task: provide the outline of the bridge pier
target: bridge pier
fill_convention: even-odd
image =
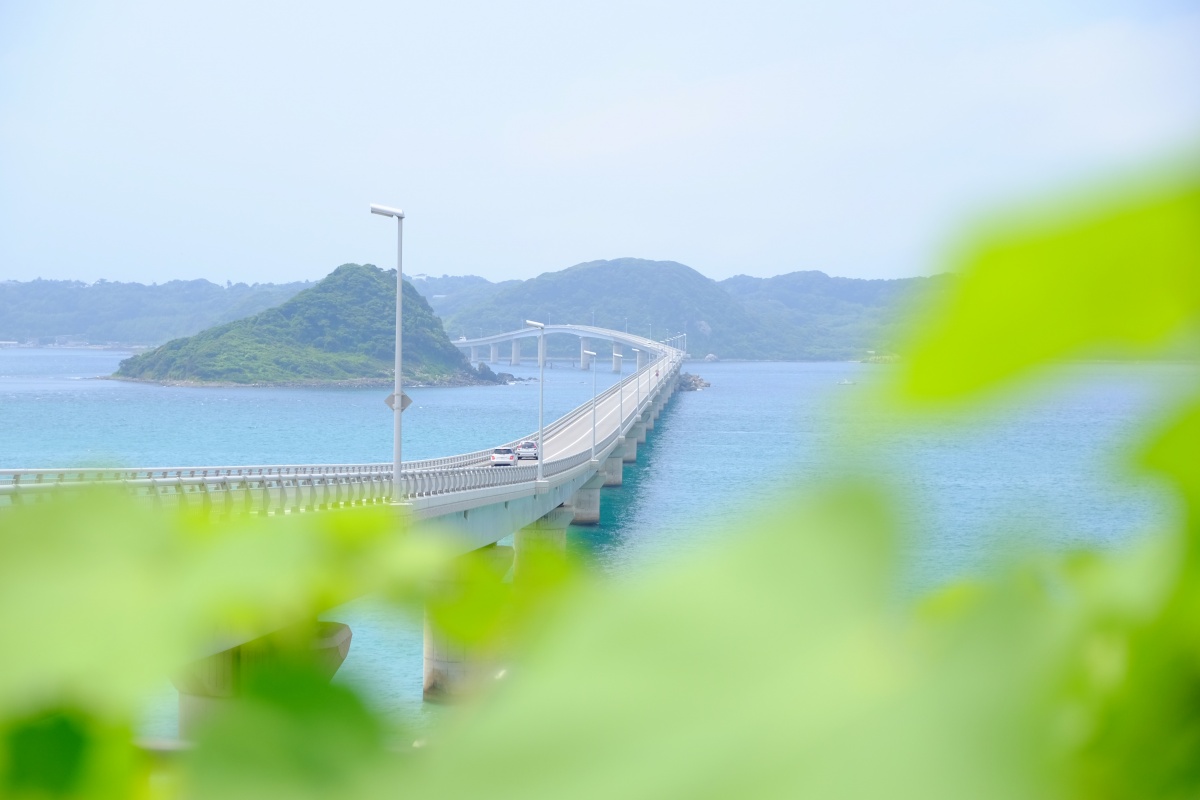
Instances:
[[[639,422],[633,426],[630,432],[637,444],[644,444],[646,441],[646,424],[643,422],[644,416],[639,418]]]
[[[456,701],[472,694],[494,673],[498,656],[483,642],[468,642],[444,633],[439,622],[439,607],[451,605],[464,594],[472,590],[471,581],[501,582],[515,559],[513,548],[491,545],[459,557],[451,568],[450,573],[434,584],[424,615],[423,672],[423,700],[427,702],[444,703]]]
[[[492,343],[490,346],[490,355],[489,364],[499,364],[499,343]]]
[[[613,451],[614,454],[605,460],[604,469],[604,481],[603,485],[606,487],[623,485],[623,460],[622,456],[624,445],[623,436],[618,442],[617,446]]]
[[[548,572],[555,572],[560,569],[562,560],[565,556],[565,533],[575,513],[570,508],[559,506],[534,522],[518,530],[514,536],[515,561],[513,571],[515,585],[529,581],[540,582]]]
[[[343,623],[319,621],[309,625],[295,626],[214,654],[186,666],[172,681],[178,691],[179,737],[186,740],[194,734],[200,724],[218,709],[233,702],[243,693],[247,679],[256,673],[266,672],[298,659],[306,661],[327,678],[332,678],[348,654],[352,637],[351,629]]]
[[[591,348],[590,338],[580,337],[580,370],[586,370],[590,369],[591,363],[591,356],[587,355]]]
[[[636,369],[641,370],[647,362],[647,352],[643,349],[639,349],[636,358]]]
[[[574,513],[572,524],[583,525],[593,525],[598,524],[600,517],[601,487],[606,485],[606,469],[602,468],[580,488],[571,499],[570,504]]]
[[[613,356],[612,367],[612,372],[616,373],[620,373],[622,369],[623,354],[621,345],[615,342],[612,345]]]
[[[624,438],[625,444],[622,456],[623,463],[635,463],[637,458],[637,449],[636,426],[633,426]]]
[[[520,339],[513,339],[511,346],[511,353],[510,366],[519,366],[521,362],[521,354]]]
[[[476,364],[480,361],[478,354],[478,347],[475,345],[470,345],[470,361],[472,364]]]

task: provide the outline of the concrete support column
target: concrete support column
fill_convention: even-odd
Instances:
[[[598,524],[600,516],[600,491],[606,480],[606,472],[603,466],[599,471],[580,488],[571,499],[570,504],[574,512],[572,524],[583,525],[593,525]]]
[[[615,341],[612,346],[613,354],[612,372],[617,373],[622,372],[622,361],[623,359],[622,348],[620,344]]]
[[[644,416],[639,419],[639,423],[634,426],[630,432],[630,433],[638,444],[644,444],[646,440],[646,433],[647,427],[644,421]]]
[[[656,408],[656,404],[652,404],[643,415],[643,426],[645,430],[653,430],[655,424],[655,420],[657,416]]]
[[[637,356],[637,369],[644,367],[647,362],[647,354],[645,350],[639,349]]]
[[[586,351],[591,351],[590,339],[581,336],[580,341],[580,370],[586,370],[590,369],[591,363],[591,357],[586,354]]]
[[[521,362],[521,348],[519,339],[513,339],[511,347],[511,353],[510,366],[519,366]]]
[[[499,361],[499,343],[492,343],[490,346],[490,355],[489,364],[497,364]]]
[[[243,692],[247,679],[256,672],[264,672],[298,660],[306,662],[327,678],[332,678],[348,654],[352,637],[349,626],[336,622],[317,622],[283,630],[212,655],[188,665],[172,681],[179,693],[179,737],[186,740],[193,735],[200,723],[220,707],[235,701]]]
[[[479,362],[478,351],[478,347],[475,345],[470,345],[470,361],[472,364],[476,364]]]
[[[605,477],[603,485],[607,487],[614,486],[620,486],[623,482],[623,456],[624,444],[622,439],[613,451],[614,454],[605,460],[604,469],[604,473]]]
[[[637,458],[637,445],[638,441],[635,434],[636,426],[633,426],[627,434],[625,438],[625,444],[622,459],[623,463],[635,463]]]
[[[427,702],[446,703],[467,697],[496,672],[499,654],[485,644],[464,642],[443,634],[438,625],[438,608],[430,604],[451,603],[466,592],[479,589],[471,585],[471,581],[486,581],[500,584],[515,559],[513,548],[492,545],[472,552],[460,558],[449,572],[432,587],[430,602],[426,607],[424,625],[423,699]]]
[[[514,536],[515,553],[514,574],[514,584],[518,586],[523,583],[537,584],[545,580],[548,574],[560,569],[565,555],[565,538],[566,530],[574,515],[574,510],[560,505],[541,518],[517,531]]]

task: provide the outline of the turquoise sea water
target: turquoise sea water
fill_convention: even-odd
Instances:
[[[640,450],[637,464],[626,466],[624,485],[603,491],[600,526],[570,530],[569,549],[599,572],[622,580],[747,531],[757,510],[773,509],[839,475],[859,473],[903,499],[904,517],[914,535],[907,549],[911,582],[919,587],[979,568],[999,543],[1015,538],[1057,549],[1092,543],[1111,547],[1167,521],[1177,511],[1162,487],[1125,471],[1122,453],[1144,432],[1145,423],[1195,368],[1169,364],[1092,364],[1067,366],[1056,383],[1010,397],[970,424],[946,411],[903,426],[871,403],[891,368],[853,363],[692,363],[686,367],[713,383],[707,391],[677,394]],[[0,468],[379,462],[391,460],[391,416],[383,403],[386,390],[222,389],[163,387],[102,380],[127,353],[64,349],[0,349]],[[489,447],[536,429],[538,385],[407,390],[415,403],[404,414],[406,460]],[[354,628],[354,646],[337,679],[362,684],[380,709],[421,718],[421,621],[402,619],[366,599],[331,614]],[[560,364],[546,373],[546,415],[550,420],[591,397],[592,375]],[[173,733],[173,701],[167,691],[147,726],[150,733]],[[616,378],[605,368],[596,375],[601,391]],[[503,369],[535,377],[535,366]]]

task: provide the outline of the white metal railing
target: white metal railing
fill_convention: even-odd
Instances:
[[[148,501],[201,508],[212,513],[261,513],[308,510],[391,501],[392,465],[388,463],[365,464],[216,466],[202,467],[41,469],[0,470],[0,507],[48,498],[82,485],[119,487]],[[537,477],[534,465],[492,469],[488,463],[493,447],[469,453],[403,463],[401,489],[405,498],[429,497],[479,489],[533,482]],[[597,453],[604,452],[633,425],[665,383],[675,378],[682,364],[682,351],[655,343],[660,351],[642,368],[597,396],[596,403],[627,389],[634,381],[650,383],[638,408],[630,408],[615,430],[596,445]],[[544,476],[558,476],[591,459],[591,442],[584,450],[543,464]],[[548,438],[591,413],[591,399],[544,427]],[[537,436],[536,432],[506,444],[512,446]],[[647,381],[650,368],[659,369],[660,376]]]

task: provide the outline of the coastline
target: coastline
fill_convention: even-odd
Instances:
[[[110,380],[168,387],[203,388],[317,388],[329,389],[344,388],[350,389],[365,388],[391,388],[395,385],[392,379],[371,378],[351,379],[333,381],[327,380],[314,380],[271,382],[252,382],[248,383],[221,381],[171,380],[160,380],[137,378],[115,375],[95,376],[94,380]],[[495,383],[478,380],[451,380],[435,382],[411,381],[406,380],[403,385],[407,388],[426,388],[500,385]]]

